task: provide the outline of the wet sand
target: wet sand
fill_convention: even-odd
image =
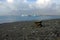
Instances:
[[[18,22],[6,23],[0,24],[0,40],[60,40],[60,19],[51,19],[53,20],[49,20],[35,21],[22,21]],[[34,23],[36,22],[41,22],[41,25],[43,26],[38,26]]]

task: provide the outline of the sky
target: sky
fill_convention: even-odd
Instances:
[[[60,15],[60,0],[0,0],[0,16],[11,15],[19,15],[24,14],[27,15],[25,14],[31,15],[35,15],[33,14],[40,15]]]

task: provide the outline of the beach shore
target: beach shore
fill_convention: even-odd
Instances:
[[[36,21],[32,20],[34,21],[22,21],[18,22],[6,23],[0,24],[0,40],[60,40],[60,19],[54,19],[50,20],[45,20],[39,21],[35,20]],[[37,26],[36,22],[40,22],[38,23],[42,22],[41,23],[42,26],[38,25],[40,26]]]

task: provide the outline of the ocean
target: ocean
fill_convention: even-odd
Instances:
[[[25,21],[38,20],[43,20],[56,19],[60,19],[60,16],[56,15],[55,16],[51,15],[52,16],[45,16],[47,15],[43,16],[42,15],[40,16],[0,16],[0,23],[5,23],[12,22],[21,21]]]

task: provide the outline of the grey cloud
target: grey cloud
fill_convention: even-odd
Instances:
[[[59,5],[57,2],[52,1],[51,4],[47,5],[47,7],[45,8],[36,7],[39,6],[35,4],[37,3],[31,3],[33,4],[28,3],[24,3],[24,0],[15,0],[15,2],[14,3],[10,5],[6,3],[2,3],[2,7],[0,7],[0,9],[3,9],[1,10],[0,11],[0,15],[17,15],[26,14],[30,15],[28,14],[32,15],[36,14],[37,15],[60,15],[60,11],[59,13],[60,9],[60,5],[59,7],[60,3]],[[29,6],[30,4],[32,7],[31,9]]]

